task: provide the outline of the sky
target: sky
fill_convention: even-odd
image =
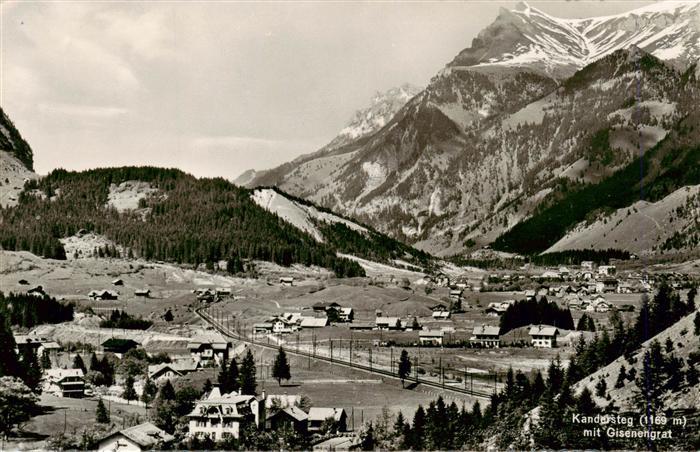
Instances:
[[[157,2],[1,1],[0,6],[0,103],[34,151],[35,170],[42,175],[58,167],[78,170],[96,167],[134,165],[177,167],[198,176],[235,178],[246,169],[267,169],[313,151],[330,141],[359,108],[366,107],[375,93],[406,83],[423,86],[497,16],[500,7],[513,9],[517,2],[338,2],[293,2],[161,1]],[[648,1],[595,1],[529,1],[531,5],[557,17],[585,17],[615,14],[652,3]]]

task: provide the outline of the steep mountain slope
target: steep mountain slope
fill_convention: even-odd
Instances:
[[[694,185],[680,188],[657,202],[638,201],[628,207],[618,209],[608,215],[604,214],[591,223],[587,222],[580,223],[545,252],[552,252],[577,249],[605,249],[612,247],[628,251],[639,255],[648,254],[659,249],[664,250],[685,250],[696,249],[700,244],[700,185]]]
[[[700,57],[700,4],[693,1],[664,1],[626,13],[611,16],[580,19],[565,19],[553,17],[523,2],[511,11],[503,9],[494,23],[482,31],[474,40],[471,48],[464,50],[450,63],[449,67],[514,67],[527,68],[559,78],[569,77],[577,70],[617,50],[637,46],[657,57],[667,61],[682,70]]]
[[[33,171],[33,154],[30,147],[18,132],[14,125],[4,111],[0,107],[0,207],[6,207],[16,204],[20,192],[23,188],[25,181],[35,178],[36,176]]]
[[[414,97],[381,129],[312,160],[291,162],[257,180],[364,222],[393,237],[439,255],[455,254],[496,239],[499,235],[583,185],[598,183],[631,163],[637,154],[659,143],[678,122],[696,108],[698,97],[697,65],[680,71],[698,56],[698,4],[686,2],[658,5],[615,16],[580,20],[557,19],[523,5],[510,12],[503,10],[494,23],[431,80],[429,87]],[[668,65],[654,55],[670,60]]]
[[[309,176],[314,180],[322,180],[345,161],[341,156],[353,151],[355,142],[359,141],[380,129],[413,97],[419,93],[422,89],[409,84],[405,84],[380,93],[376,93],[368,107],[355,112],[354,116],[332,141],[316,152],[301,156],[291,162],[270,170],[261,171],[247,170],[234,180],[235,184],[249,188],[267,185],[275,185],[285,190],[291,187],[310,183]]]

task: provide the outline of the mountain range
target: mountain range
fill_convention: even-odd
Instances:
[[[698,164],[697,141],[688,143],[676,131],[685,119],[697,112],[700,45],[700,4],[693,2],[663,2],[614,16],[579,19],[557,19],[522,2],[513,10],[501,9],[499,16],[432,78],[427,87],[410,98],[388,118],[353,139],[342,133],[326,147],[281,166],[237,181],[249,187],[272,185],[367,224],[395,238],[437,255],[458,255],[490,243],[515,252],[544,252],[567,234],[588,234],[586,225],[641,200],[624,197],[625,205],[589,205],[573,217],[579,220],[550,232],[536,219],[550,207],[591,186],[597,186],[640,160],[645,151],[683,141],[684,159],[658,161],[662,168],[644,179],[646,185],[677,163]],[[536,246],[523,245],[522,240],[497,239],[527,221],[539,227],[538,233],[550,236]],[[652,253],[658,251],[674,232],[673,227],[634,248],[635,253]],[[570,240],[554,249],[558,250],[579,246],[607,249],[616,245],[605,240]],[[674,183],[653,193],[661,203]],[[698,215],[692,212],[684,226],[695,226]],[[655,219],[659,224],[668,222],[668,209],[656,209],[667,217]],[[699,178],[683,178],[686,185],[700,185]],[[674,202],[693,204],[692,200],[674,198]]]

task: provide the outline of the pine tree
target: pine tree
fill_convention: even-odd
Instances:
[[[146,378],[146,380],[143,387],[143,391],[141,396],[141,400],[148,408],[149,402],[153,401],[158,391],[156,384],[150,378]]]
[[[220,393],[225,394],[231,392],[229,382],[229,378],[228,380],[229,375],[226,361],[222,359],[219,372],[217,376],[217,380],[219,387]]]
[[[596,385],[596,396],[599,397],[604,398],[607,394],[607,386],[606,381],[602,378],[601,378]]]
[[[422,406],[419,405],[414,415],[413,423],[411,431],[411,449],[416,450],[424,450],[425,438],[426,414]]]
[[[15,351],[16,345],[14,338],[9,326],[9,319],[5,317],[4,313],[1,309],[0,312],[0,377],[7,376],[20,376],[20,367],[18,357]]]
[[[175,400],[175,391],[170,381],[171,380],[167,380],[161,387],[158,394],[158,398],[164,401],[171,401]]]
[[[234,356],[231,361],[228,367],[228,379],[230,392],[237,391],[240,389],[240,382],[239,367]]]
[[[203,393],[204,395],[209,394],[213,387],[211,380],[208,378],[207,378],[203,386]]]
[[[273,365],[272,374],[273,378],[277,379],[279,385],[281,386],[281,380],[283,379],[288,381],[291,377],[290,367],[285,353],[282,347],[280,347],[277,356]]]
[[[87,371],[83,360],[79,353],[76,353],[76,354],[73,360],[72,367],[74,369],[81,369],[85,375]]]
[[[94,352],[91,354],[90,361],[90,370],[93,371],[100,371],[100,363],[97,358],[95,353]]]
[[[399,361],[398,370],[398,374],[401,381],[403,388],[405,379],[409,377],[410,375],[412,365],[407,351],[404,349],[401,353]]]
[[[122,398],[126,399],[128,401],[137,400],[138,397],[134,388],[134,379],[132,375],[128,375],[125,382],[124,386],[124,390],[122,394]]]
[[[110,423],[110,419],[109,414],[101,398],[100,398],[97,405],[96,412],[96,422],[98,423],[105,424]]]
[[[615,385],[615,388],[622,388],[625,384],[627,377],[626,369],[624,365],[621,365]]]
[[[21,353],[22,360],[20,364],[22,376],[21,376],[24,382],[32,391],[36,393],[40,392],[40,383],[42,372],[35,350],[29,347],[24,347]]]
[[[41,368],[44,370],[50,369],[52,364],[51,365],[51,360],[49,354],[47,350],[44,350],[42,354],[41,361]]]
[[[240,388],[243,395],[255,395],[257,387],[256,378],[256,370],[254,356],[249,348],[248,351],[242,362],[240,370],[239,381]]]

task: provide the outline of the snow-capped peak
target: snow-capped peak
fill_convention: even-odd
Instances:
[[[523,1],[512,10],[502,9],[495,22],[480,33],[473,43],[472,47],[461,52],[449,66],[503,66],[528,67],[540,70],[554,76],[564,77],[600,58],[617,50],[635,45],[657,57],[683,69],[700,58],[700,3],[693,1],[664,1],[616,15],[578,19],[557,18],[532,7]]]
[[[373,96],[370,107],[357,111],[352,119],[340,132],[334,141],[335,145],[338,138],[342,141],[350,141],[375,132],[383,127],[398,111],[402,107],[413,97],[423,89],[409,84],[404,84],[398,87],[392,88],[384,92],[378,92]]]

